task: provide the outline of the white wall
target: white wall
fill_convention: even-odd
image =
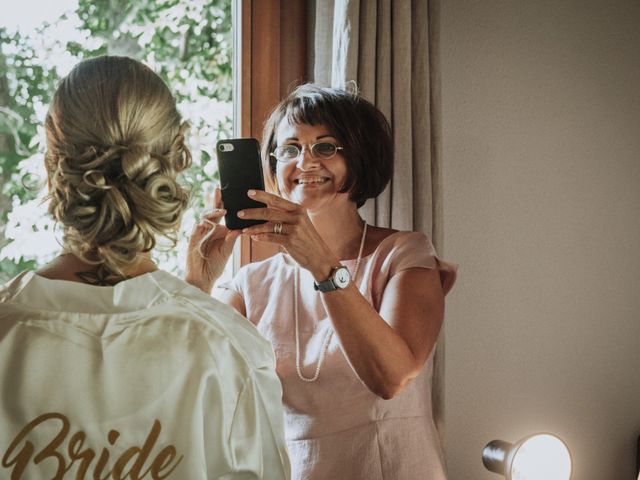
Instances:
[[[555,432],[568,443],[575,461],[573,480],[634,480],[635,446],[640,430],[640,0],[593,1],[567,0],[441,0],[441,44],[444,186],[445,258],[460,264],[459,282],[448,298],[446,326],[446,446],[450,480],[499,479],[482,466],[481,449],[494,438],[513,441],[536,431]]]

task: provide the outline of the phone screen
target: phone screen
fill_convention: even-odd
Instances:
[[[253,138],[239,138],[237,139],[222,139],[217,142],[216,147],[220,177],[220,185],[223,203],[226,210],[225,223],[228,228],[234,230],[267,222],[263,220],[248,220],[242,219],[237,216],[238,211],[249,208],[256,208],[265,207],[264,203],[256,201],[246,195],[249,189],[264,190],[264,182],[258,141]]]

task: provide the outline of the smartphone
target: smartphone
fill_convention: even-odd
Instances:
[[[245,209],[265,207],[264,203],[256,201],[246,195],[249,189],[264,190],[264,182],[258,141],[254,138],[238,138],[236,139],[222,139],[217,142],[216,147],[220,179],[220,185],[223,203],[226,210],[225,221],[227,228],[234,230],[245,228],[254,225],[265,223],[267,220],[242,219],[237,216],[238,211]]]

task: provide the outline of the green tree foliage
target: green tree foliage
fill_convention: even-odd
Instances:
[[[0,282],[8,279],[19,271],[47,261],[60,249],[54,239],[56,227],[46,215],[43,160],[45,146],[42,125],[48,103],[58,81],[78,60],[102,54],[125,55],[139,59],[155,70],[168,84],[176,96],[181,114],[192,126],[189,141],[195,165],[183,178],[193,189],[193,205],[186,215],[181,237],[185,237],[218,178],[216,161],[211,156],[216,139],[232,135],[232,63],[231,0],[139,0],[135,2],[119,0],[80,0],[77,9],[27,35],[0,28],[0,204]],[[179,250],[161,250],[155,255],[163,267],[179,274],[184,261]]]

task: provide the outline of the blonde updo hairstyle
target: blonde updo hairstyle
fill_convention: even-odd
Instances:
[[[150,251],[156,246],[156,236],[165,236],[175,245],[177,230],[190,195],[176,180],[177,174],[191,164],[191,155],[183,140],[188,125],[182,123],[173,97],[162,79],[142,63],[126,57],[103,56],[82,61],[63,79],[54,95],[45,123],[47,146],[45,161],[49,183],[49,213],[63,226],[65,250],[96,266],[95,270],[85,274],[95,283],[112,284],[126,278],[125,269],[134,263],[138,254]]]

